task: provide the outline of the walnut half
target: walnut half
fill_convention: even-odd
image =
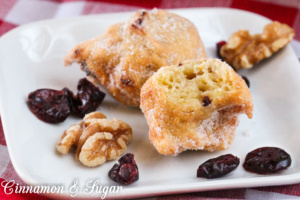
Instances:
[[[262,34],[250,35],[248,30],[241,30],[233,34],[225,45],[221,47],[220,52],[222,59],[233,67],[237,70],[244,68],[250,68],[262,60],[272,55],[280,49],[289,43],[293,38],[295,34],[293,29],[287,25],[275,21],[267,25],[266,25]]]
[[[108,160],[116,159],[127,150],[127,145],[132,138],[132,130],[130,126],[126,123],[117,119],[109,120],[106,117],[106,116],[99,112],[94,112],[89,114],[84,117],[83,121],[76,125],[72,125],[69,129],[64,132],[59,141],[57,145],[57,149],[61,154],[66,154],[73,145],[77,147],[75,157],[82,163],[87,166],[92,167],[100,165],[104,163]]]

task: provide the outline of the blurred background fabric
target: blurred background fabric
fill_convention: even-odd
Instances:
[[[149,0],[145,1],[135,0],[104,0],[100,1],[94,0],[0,0],[0,36],[14,28],[31,22],[48,19],[64,18],[84,15],[108,13],[128,11],[135,11],[139,9],[151,9],[155,7],[163,9],[186,8],[207,7],[219,7],[240,9],[256,13],[277,21],[290,25],[296,32],[295,39],[290,43],[299,59],[300,57],[300,0]],[[240,199],[300,199],[300,184],[281,186],[271,187],[249,188],[212,191],[191,193],[185,194],[152,197],[144,199]],[[15,171],[10,160],[5,140],[2,124],[0,119],[0,183],[11,180],[15,180],[17,184],[26,185],[19,177]],[[35,194],[14,194],[6,195],[2,186],[0,186],[0,199],[29,199],[46,199],[45,197]]]

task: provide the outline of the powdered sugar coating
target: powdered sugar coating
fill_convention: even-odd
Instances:
[[[127,22],[117,24],[110,26],[102,36],[82,43],[74,47],[65,58],[65,64],[68,65],[74,62],[85,63],[90,73],[98,78],[112,96],[120,102],[127,105],[135,106],[139,106],[140,100],[140,89],[147,79],[163,66],[177,64],[181,61],[188,59],[195,59],[205,57],[205,51],[197,30],[193,24],[188,20],[178,15],[162,10],[153,9],[152,11],[141,10],[135,13]]]
[[[168,66],[160,68],[151,78],[146,81],[141,91],[141,108],[145,115],[150,128],[149,133],[150,140],[159,153],[167,155],[177,155],[181,152],[188,150],[200,150],[215,151],[227,149],[234,138],[234,134],[235,130],[238,125],[238,115],[244,113],[251,119],[253,108],[251,94],[246,84],[241,77],[237,74],[226,64],[217,59],[202,59],[198,60],[193,60],[183,61],[180,66]]]

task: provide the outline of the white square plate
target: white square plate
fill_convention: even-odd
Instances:
[[[290,46],[287,46],[271,58],[264,61],[250,70],[240,71],[239,73],[247,76],[250,80],[254,104],[254,116],[251,121],[243,115],[233,143],[228,150],[214,153],[195,151],[185,152],[176,157],[159,155],[149,142],[148,135],[148,127],[142,112],[137,108],[131,108],[121,105],[107,95],[99,109],[110,118],[115,117],[127,122],[132,126],[134,133],[134,138],[127,151],[134,153],[139,167],[140,180],[128,186],[123,186],[123,190],[119,193],[110,195],[111,198],[125,198],[177,193],[231,188],[289,184],[300,182],[300,148],[299,144],[300,134],[299,124],[300,120],[300,67],[299,62]],[[100,180],[101,185],[111,186],[116,184],[108,178],[107,174],[115,161],[108,162],[102,166],[94,168],[88,168],[75,161],[73,153],[63,156],[58,155],[55,150],[55,146],[62,132],[72,124],[79,122],[78,118],[69,117],[65,122],[55,125],[44,123],[36,118],[27,107],[26,100],[28,93],[39,88],[61,89],[66,86],[75,91],[78,80],[86,75],[76,65],[68,68],[63,67],[63,57],[75,44],[103,33],[109,25],[126,20],[132,13],[123,13],[89,16],[60,20],[49,20],[26,25],[13,30],[0,39],[0,88],[1,102],[0,106],[5,135],[12,163],[18,174],[26,183],[33,185],[49,184],[54,185],[64,185],[65,193],[61,195],[52,194],[52,197],[70,197],[69,188],[75,180],[79,181],[81,192],[77,197],[97,198],[101,195],[95,192],[89,195],[82,193],[86,182],[93,180]],[[189,19],[196,25],[203,40],[209,57],[215,57],[216,43],[221,40],[227,40],[232,33],[240,29],[246,29],[254,33],[261,33],[264,27],[270,20],[258,15],[244,11],[229,9],[186,9],[170,10]],[[267,176],[250,173],[246,172],[241,165],[232,173],[222,178],[208,180],[196,177],[196,171],[199,165],[208,159],[227,153],[231,153],[239,157],[242,164],[247,153],[256,148],[265,146],[276,146],[285,149],[292,156],[292,166],[281,173]]]

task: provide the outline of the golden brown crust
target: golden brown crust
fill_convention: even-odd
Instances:
[[[220,52],[222,58],[229,64],[237,70],[244,68],[250,68],[262,60],[272,55],[291,41],[295,34],[294,30],[286,24],[282,24],[278,22],[274,21],[266,26],[262,34],[250,35],[248,30],[241,30],[233,34],[230,38],[226,45],[222,46]]]
[[[217,59],[203,59],[199,60],[184,61],[181,66],[176,65],[164,67],[147,80],[141,91],[141,108],[145,115],[150,128],[149,135],[150,140],[160,154],[175,155],[188,149],[199,149],[213,151],[227,149],[233,138],[235,129],[238,124],[237,114],[242,113],[246,113],[251,119],[253,107],[251,95],[247,86],[243,79],[231,69],[231,67]]]
[[[94,76],[96,76],[114,98],[125,105],[139,106],[140,100],[140,90],[142,86],[149,77],[161,67],[164,66],[176,64],[183,60],[206,57],[205,50],[197,30],[191,22],[181,16],[162,10],[155,9],[149,12],[141,10],[135,13],[127,22],[117,24],[110,26],[102,36],[79,44],[72,49],[65,57],[65,65],[69,65],[75,62],[82,64],[83,68]]]

